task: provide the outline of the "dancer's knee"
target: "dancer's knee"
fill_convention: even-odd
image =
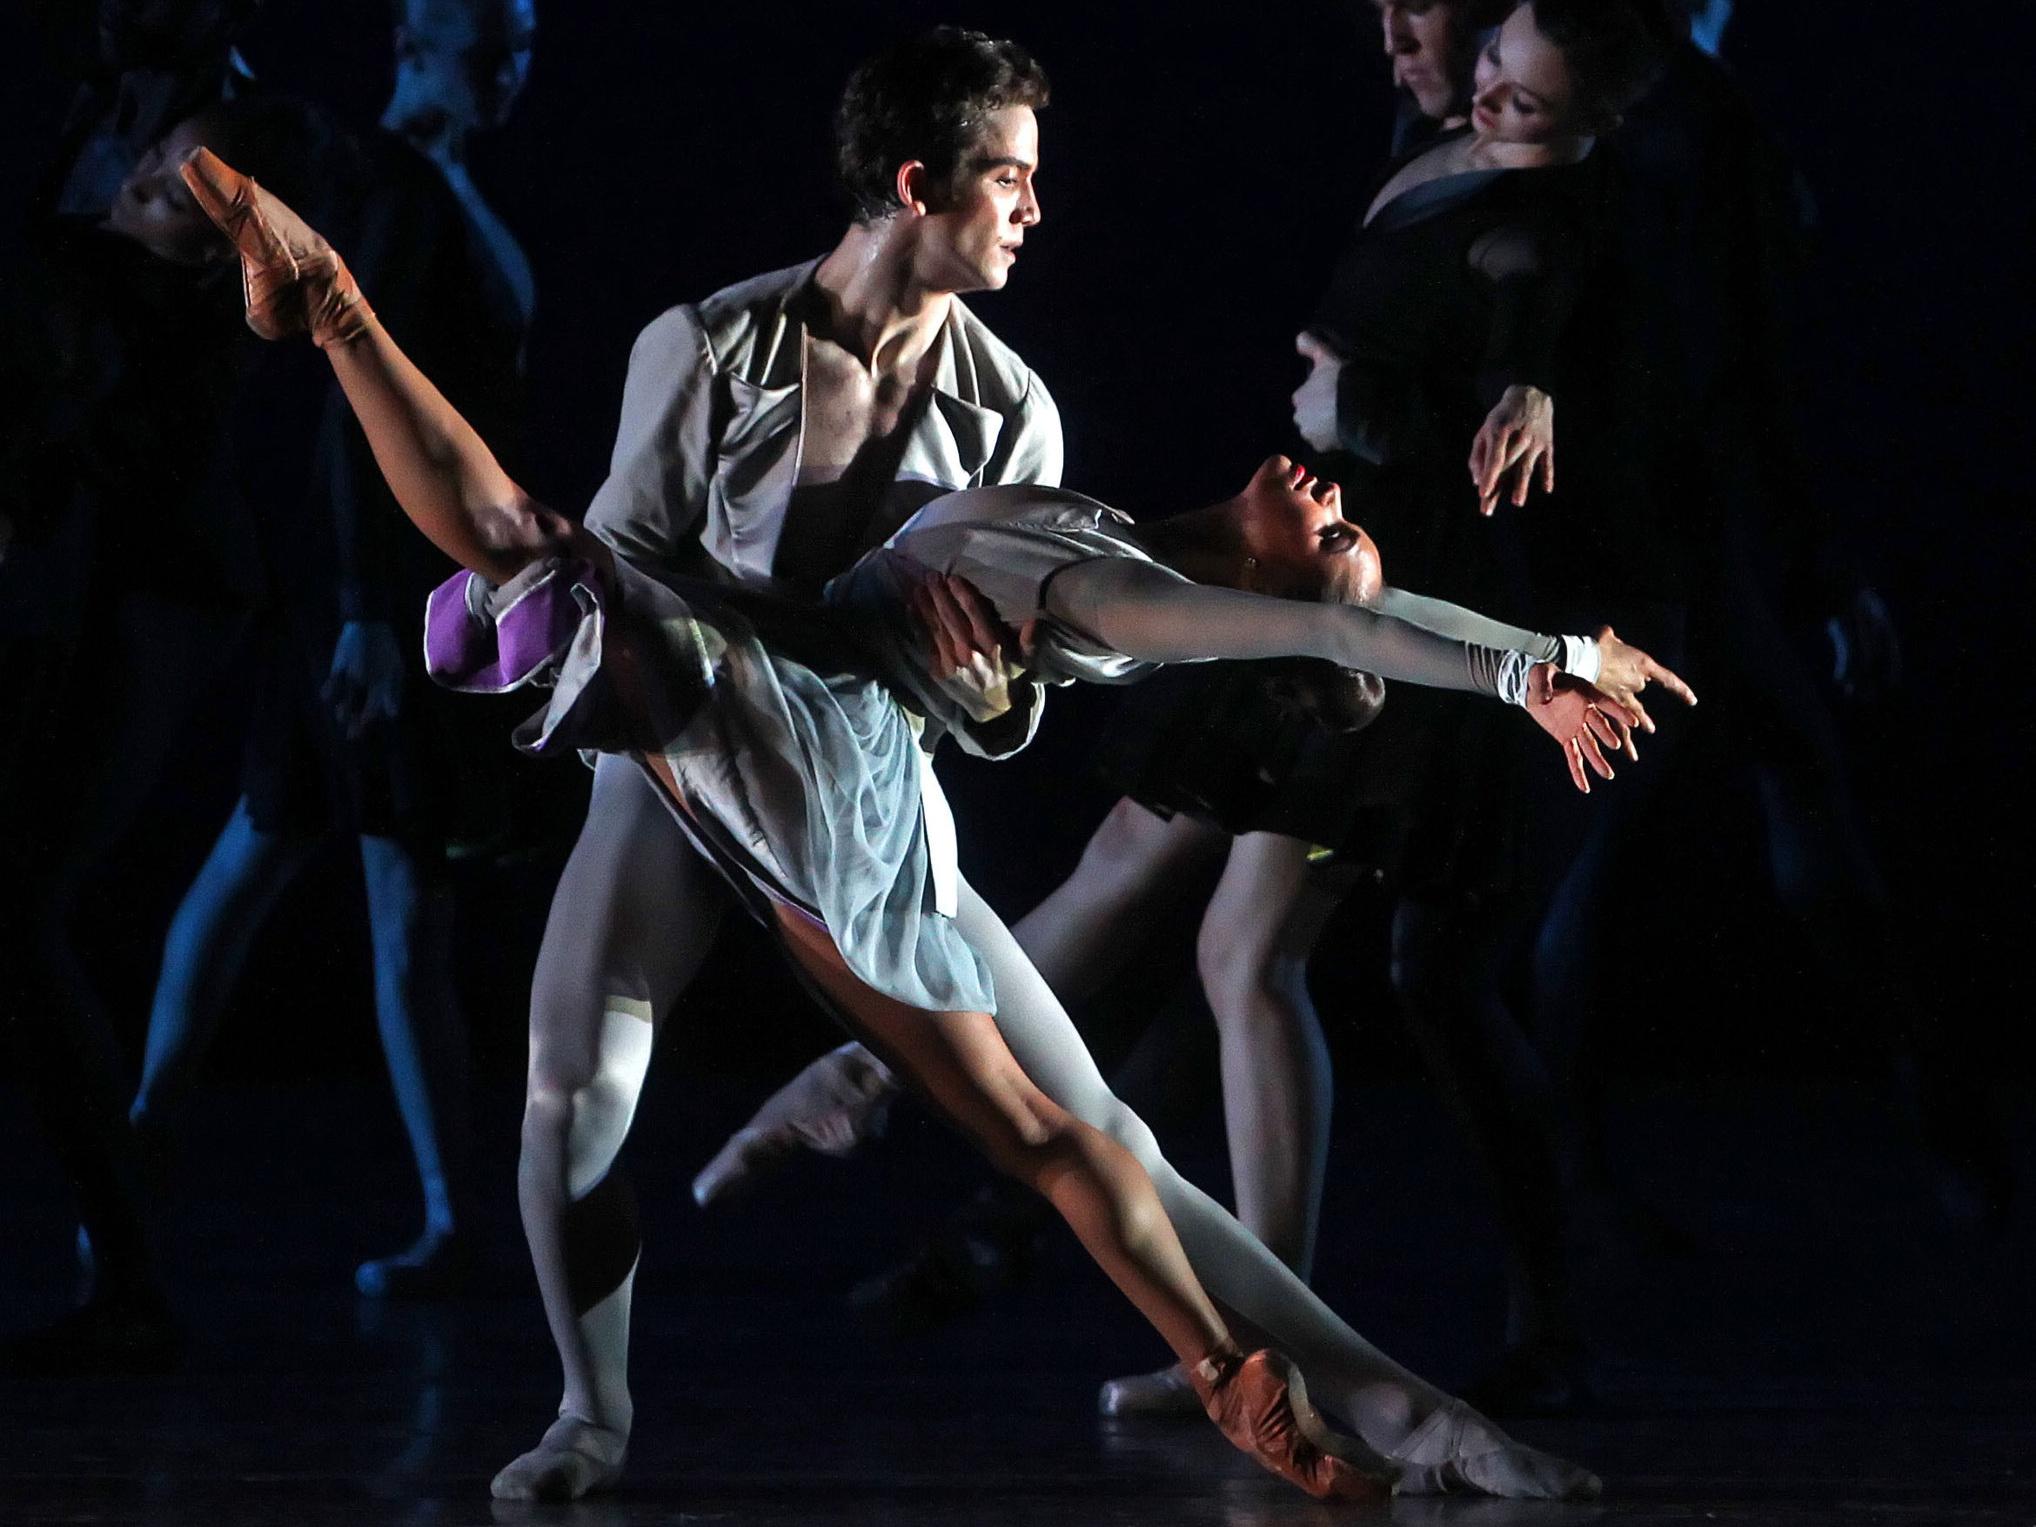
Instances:
[[[524,1120],[525,1152],[564,1153],[568,1195],[576,1197],[588,1191],[609,1169],[627,1135],[646,1076],[654,1038],[650,1004],[625,997],[609,997],[598,1015],[581,1024],[565,1027],[534,1024]]]
[[[1264,929],[1237,923],[1234,919],[1206,917],[1197,935],[1196,955],[1198,976],[1220,1030],[1248,1021],[1271,1005],[1291,1007],[1307,1002],[1305,957],[1280,951]]]

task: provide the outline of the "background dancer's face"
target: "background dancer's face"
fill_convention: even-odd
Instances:
[[[1027,230],[1039,222],[1041,214],[1034,184],[1039,155],[1037,118],[1030,106],[1012,106],[989,112],[949,186],[927,202],[919,273],[931,289],[958,292],[1002,289],[1016,260]]]
[[[1532,4],[1522,4],[1490,35],[1476,63],[1471,121],[1479,135],[1489,141],[1536,145],[1585,130],[1577,118],[1574,81],[1563,52],[1536,27]]]
[[[1341,486],[1317,478],[1306,466],[1283,455],[1270,456],[1259,466],[1238,499],[1245,546],[1258,563],[1262,591],[1288,597],[1361,604],[1375,600],[1384,584],[1379,549],[1363,529],[1344,517]]]
[[[1391,62],[1393,84],[1410,95],[1421,114],[1437,121],[1459,112],[1468,90],[1476,34],[1469,5],[1458,0],[1371,0],[1380,20],[1383,47]]]
[[[104,220],[105,229],[137,242],[160,259],[179,265],[201,265],[225,257],[229,250],[215,228],[200,210],[177,171],[186,154],[204,143],[204,119],[196,116],[179,123],[144,152],[115,195]]]

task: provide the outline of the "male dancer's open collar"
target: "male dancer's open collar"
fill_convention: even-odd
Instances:
[[[713,558],[743,581],[768,581],[801,461],[807,300],[819,260],[740,284],[697,307],[705,350],[723,391],[722,418],[706,509],[705,542]],[[980,484],[1003,436],[1006,410],[1024,406],[1023,385],[1013,395],[1012,372],[1024,370],[957,299],[942,330],[929,397],[911,425],[874,539],[882,539],[922,504],[954,488]]]

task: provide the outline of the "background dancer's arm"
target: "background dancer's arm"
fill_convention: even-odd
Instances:
[[[503,584],[532,563],[554,555],[581,556],[607,569],[611,555],[591,533],[532,498],[506,473],[484,441],[402,351],[378,322],[371,322],[359,336],[326,352],[395,498],[411,520],[443,552],[492,583]]]

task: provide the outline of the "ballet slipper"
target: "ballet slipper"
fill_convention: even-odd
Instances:
[[[814,1061],[761,1106],[749,1122],[732,1136],[694,1179],[691,1192],[702,1208],[747,1190],[802,1148],[835,1157],[848,1155],[879,1130],[898,1089],[894,1078],[861,1045],[843,1045]]]
[[[274,340],[305,330],[321,348],[348,343],[366,331],[374,316],[350,271],[332,246],[282,202],[202,146],[185,157],[178,170],[201,210],[226,236],[240,258],[247,323],[262,338]]]
[[[490,1485],[491,1496],[496,1500],[565,1503],[612,1485],[621,1475],[626,1458],[627,1438],[614,1431],[571,1416],[561,1416],[548,1428],[537,1447],[520,1456],[497,1473]]]
[[[1101,1416],[1119,1419],[1167,1419],[1193,1416],[1201,1410],[1202,1401],[1186,1369],[1179,1364],[1152,1372],[1116,1378],[1101,1384],[1098,1393],[1098,1409]]]
[[[1474,1495],[1520,1500],[1589,1500],[1602,1494],[1602,1481],[1586,1469],[1515,1441],[1463,1401],[1451,1399],[1435,1410],[1388,1456],[1401,1469],[1394,1493],[1405,1495]]]
[[[1205,1358],[1187,1371],[1205,1412],[1232,1443],[1267,1469],[1318,1499],[1381,1501],[1388,1495],[1393,1475],[1392,1466],[1358,1440],[1335,1432],[1309,1402],[1301,1375],[1286,1356],[1264,1348],[1244,1356],[1234,1349]]]

